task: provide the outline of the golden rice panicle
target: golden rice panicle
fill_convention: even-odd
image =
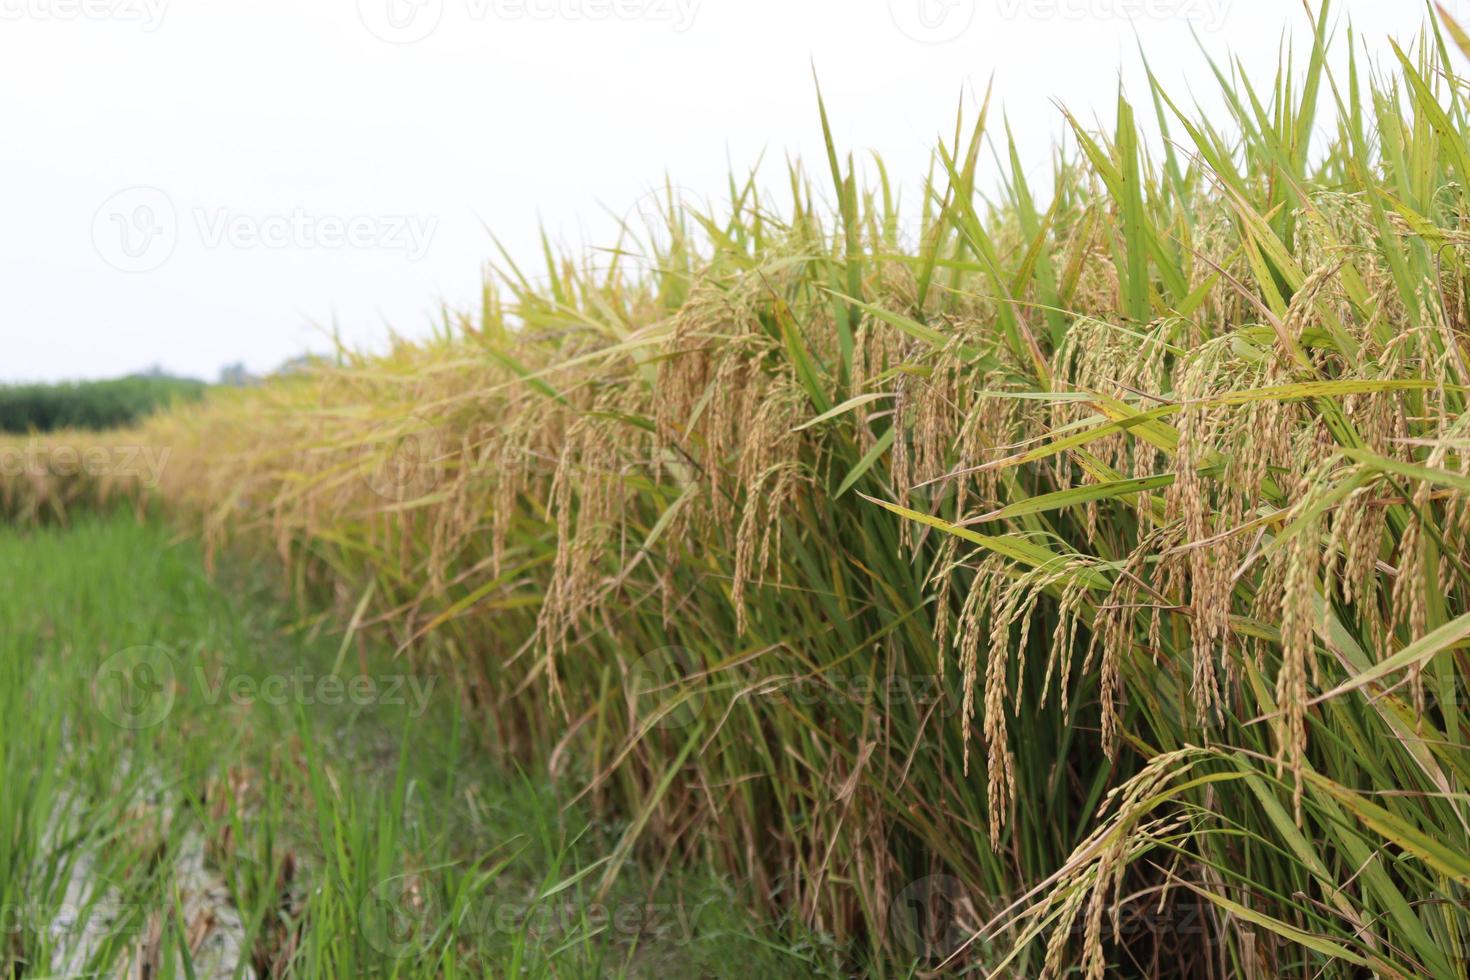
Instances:
[[[1068,713],[1074,654],[1079,648],[1078,635],[1085,618],[1084,604],[1089,597],[1089,587],[1082,576],[1074,576],[1062,586],[1061,598],[1057,608],[1057,620],[1052,633],[1046,674],[1043,680],[1040,705],[1045,707],[1054,678],[1057,685],[1059,704],[1063,714]],[[1105,671],[1102,696],[1104,715],[1103,742],[1108,745],[1110,732],[1107,721],[1109,711],[1110,693],[1115,694],[1116,690],[1109,687]]]
[[[967,371],[963,356],[966,338],[963,333],[957,331],[930,361],[928,377],[917,382],[912,401],[912,420],[909,437],[912,447],[912,466],[906,469],[905,476],[913,484],[928,484],[943,477],[949,469],[951,454],[964,419],[961,406],[970,403],[964,392]]]
[[[780,528],[802,480],[797,450],[801,435],[795,431],[805,396],[793,386],[772,390],[760,404],[745,430],[735,479],[743,501],[736,539],[731,598],[738,632],[744,633],[748,625],[747,590],[753,579],[762,579],[771,562],[773,543],[779,545]]]
[[[1189,618],[1193,656],[1191,693],[1200,725],[1220,717],[1220,694],[1216,670],[1227,635],[1231,568],[1226,568],[1217,549],[1206,546],[1224,528],[1215,520],[1217,483],[1201,473],[1220,449],[1216,441],[1222,426],[1220,415],[1198,404],[1216,388],[1215,357],[1198,356],[1184,371],[1179,387],[1180,396],[1188,400],[1178,422],[1177,467],[1175,482],[1166,494],[1166,517],[1181,522],[1186,543],[1191,546],[1182,556],[1171,559],[1187,567]]]
[[[985,672],[983,734],[987,755],[987,790],[990,840],[993,848],[999,848],[1000,837],[1016,799],[1015,764],[1006,718],[1007,700],[1011,695],[1009,678],[1013,668],[1018,676],[1024,676],[1026,655],[1037,606],[1050,589],[1076,573],[1080,563],[1064,562],[1051,567],[1041,566],[992,589],[988,597],[993,606],[989,624],[989,647]],[[1049,652],[1049,671],[1054,667],[1059,652],[1054,647]],[[1015,710],[1020,713],[1022,691],[1017,687]],[[966,675],[966,696],[969,692],[973,664]]]
[[[1277,753],[1278,774],[1285,767],[1293,774],[1293,803],[1299,824],[1301,820],[1302,776],[1307,750],[1307,715],[1311,698],[1310,684],[1320,676],[1316,653],[1316,631],[1321,619],[1317,607],[1321,600],[1317,590],[1322,561],[1322,543],[1320,539],[1320,518],[1312,514],[1317,495],[1312,489],[1325,484],[1321,479],[1306,478],[1301,481],[1301,502],[1295,510],[1300,516],[1296,532],[1284,550],[1280,610],[1281,636],[1281,662],[1275,688],[1275,700],[1283,715]]]
[[[967,399],[972,408],[964,417],[956,443],[954,468],[963,474],[954,478],[956,517],[963,520],[970,514],[972,493],[979,496],[978,507],[994,510],[1002,505],[1001,487],[1003,474],[998,468],[981,469],[975,472],[968,472],[1004,454],[1019,440],[1042,429],[1035,416],[1040,409],[1032,403],[1004,396],[1003,392],[1014,385],[1001,371],[989,371],[975,380],[980,392],[972,391]]]
[[[987,755],[987,793],[989,836],[992,849],[998,849],[1008,813],[1015,800],[1014,773],[1014,759],[1009,742],[1005,713],[1010,663],[1009,637],[1022,590],[1013,584],[998,597],[999,606],[993,614],[990,624],[990,643],[985,672],[983,733]]]
[[[1160,399],[1169,388],[1169,346],[1167,338],[1179,329],[1179,320],[1167,317],[1141,326],[1126,326],[1086,315],[1074,319],[1052,360],[1056,378],[1079,392],[1096,391],[1119,400],[1131,400],[1140,394]],[[1091,444],[1088,450],[1112,468],[1139,478],[1154,475],[1162,458],[1155,446],[1120,432]],[[1060,399],[1052,405],[1050,427],[1054,429],[1082,420],[1093,409],[1088,403]],[[1068,483],[1066,470],[1059,475],[1058,489],[1065,489]]]
[[[934,618],[932,635],[936,656],[938,680],[944,682],[950,643],[950,632],[951,622],[954,617],[951,609],[952,595],[960,539],[955,536],[946,536],[940,546],[931,572],[926,582],[935,591]]]
[[[1047,897],[1037,902],[1025,914],[1041,922],[1056,913],[1040,977],[1044,980],[1060,977],[1079,967],[1083,976],[1098,980],[1107,973],[1107,957],[1103,940],[1104,917],[1111,917],[1113,943],[1120,941],[1123,875],[1136,856],[1178,832],[1188,818],[1174,815],[1149,819],[1159,792],[1189,771],[1201,750],[1189,747],[1157,755],[1130,780],[1108,791],[1098,813],[1098,827],[1076,846],[1057,874],[1058,879]],[[1082,947],[1080,961],[1074,950],[1079,915],[1085,915],[1081,935]]]
[[[1424,480],[1418,484],[1412,497],[1412,515],[1399,542],[1397,557],[1397,573],[1391,593],[1391,619],[1403,635],[1404,646],[1420,639],[1427,633],[1429,591],[1440,588],[1438,564],[1431,561],[1430,545],[1423,526],[1431,510],[1432,485]],[[1409,673],[1411,695],[1416,711],[1422,715],[1424,708],[1424,690],[1421,667],[1416,665]],[[1443,446],[1430,451],[1429,466],[1440,466],[1443,461]]]
[[[1006,567],[1004,562],[996,556],[989,556],[974,567],[973,579],[965,598],[956,628],[956,644],[958,668],[961,674],[962,699],[960,720],[963,748],[962,765],[965,776],[969,774],[969,746],[975,709],[975,691],[978,685],[978,664],[980,645],[987,636],[987,625],[994,614],[993,609],[997,589],[1006,583]]]

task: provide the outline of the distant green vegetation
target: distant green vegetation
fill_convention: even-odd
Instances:
[[[201,381],[163,376],[133,376],[113,380],[52,384],[0,385],[0,433],[48,432],[66,428],[105,429],[127,426],[178,400],[198,400],[207,386]]]

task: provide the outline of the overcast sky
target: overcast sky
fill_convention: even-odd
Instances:
[[[765,152],[767,185],[781,187],[787,154],[823,164],[811,69],[815,64],[841,146],[881,152],[894,178],[919,179],[937,133],[952,127],[958,98],[977,96],[991,76],[1033,173],[1040,177],[1062,128],[1054,99],[1085,118],[1111,119],[1118,81],[1140,95],[1139,42],[1171,89],[1205,102],[1214,85],[1190,32],[1215,54],[1233,52],[1266,77],[1284,30],[1306,37],[1306,16],[1294,0],[252,0],[0,0],[0,381],[112,376],[154,366],[211,379],[229,362],[263,372],[304,351],[328,348],[321,332],[334,326],[352,347],[380,347],[388,333],[426,334],[440,306],[473,308],[494,232],[520,262],[538,262],[538,226],[572,248],[611,243],[617,215],[638,214],[666,173],[690,201],[722,193],[729,168],[745,169]],[[1379,54],[1390,35],[1412,40],[1425,9],[1408,0],[1347,0],[1334,6]],[[1448,7],[1470,16],[1470,0]]]

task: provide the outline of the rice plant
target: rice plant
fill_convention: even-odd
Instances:
[[[452,316],[434,338],[331,364],[150,420],[143,438],[172,451],[159,494],[209,545],[274,552],[302,599],[338,602],[344,622],[390,635],[400,650],[449,672],[488,752],[578,778],[590,804],[627,822],[596,883],[607,890],[635,852],[711,867],[749,879],[758,902],[857,945],[859,966],[1012,976],[1463,976],[1470,951],[1470,758],[1464,705],[1470,592],[1466,225],[1470,163],[1460,28],[1432,22],[1410,51],[1389,45],[1371,66],[1325,4],[1312,15],[1307,51],[1266,83],[1213,63],[1228,114],[1207,119],[1151,80],[1141,102],[1119,97],[1115,128],[1099,133],[1074,118],[1050,187],[1031,187],[985,104],[936,148],[913,243],[882,163],[866,175],[830,139],[816,176],[791,165],[789,198],[773,199],[752,175],[733,179],[719,207],[669,202],[657,228],[634,228],[598,261],[555,255],[535,277],[504,256],[477,309]],[[978,186],[978,162],[989,151],[1012,163],[997,191]],[[1138,113],[1152,113],[1164,141],[1145,139]]]

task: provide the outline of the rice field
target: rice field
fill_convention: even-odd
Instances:
[[[1228,112],[1207,118],[1158,84],[1123,98],[1108,132],[1074,118],[1047,187],[1029,184],[1004,124],[983,104],[938,145],[916,214],[903,209],[880,160],[862,167],[827,134],[827,159],[789,169],[789,194],[772,197],[754,175],[732,176],[726,201],[704,208],[668,197],[662,219],[594,257],[548,255],[542,271],[501,258],[476,309],[449,316],[435,336],[374,355],[344,350],[309,372],[179,406],[103,443],[148,448],[168,461],[133,491],[199,542],[206,566],[244,560],[278,575],[295,609],[318,609],[343,652],[373,642],[441,682],[478,763],[576,785],[576,805],[616,830],[576,882],[599,902],[655,867],[739,882],[726,904],[773,924],[788,948],[832,950],[844,973],[883,976],[1464,977],[1470,952],[1470,729],[1464,708],[1470,667],[1470,353],[1466,35],[1449,20],[1432,20],[1411,50],[1366,45],[1320,8],[1313,33],[1265,80],[1213,65]],[[6,515],[65,521],[88,496],[51,462],[45,478],[4,494]],[[458,957],[465,933],[435,932],[427,957]],[[435,884],[434,908],[454,909],[459,864]],[[349,848],[331,845],[341,881],[367,873]],[[982,158],[1010,161],[998,188],[978,182]]]
[[[0,826],[7,828],[0,856],[1,963],[5,977],[626,977],[719,975],[733,961],[771,977],[837,976],[835,952],[800,927],[781,931],[750,916],[738,882],[714,874],[641,865],[598,898],[591,887],[619,823],[593,819],[568,781],[494,766],[477,749],[479,729],[431,667],[411,673],[379,643],[365,643],[346,657],[319,617],[293,615],[275,576],[232,560],[207,579],[197,545],[127,511],[77,515],[68,527],[0,531],[0,615],[7,626],[0,644]]]

